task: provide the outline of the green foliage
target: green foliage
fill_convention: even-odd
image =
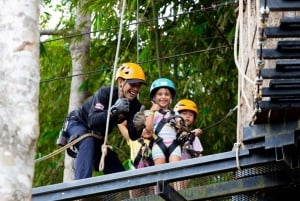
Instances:
[[[157,31],[159,35],[157,42],[155,36],[156,29],[151,1],[139,1],[139,23],[138,30],[136,30],[136,1],[127,2],[124,21],[126,25],[122,31],[122,39],[120,48],[119,63],[131,61],[140,63],[145,70],[147,85],[143,87],[139,96],[140,100],[148,109],[151,105],[149,98],[149,89],[152,82],[160,76],[160,65],[161,67],[161,76],[169,78],[174,81],[177,91],[177,95],[172,105],[182,98],[189,98],[195,101],[199,108],[200,114],[194,126],[204,129],[204,133],[200,138],[204,148],[204,155],[222,152],[231,150],[236,139],[236,113],[218,124],[214,125],[226,116],[230,109],[234,108],[237,103],[237,72],[234,62],[232,44],[235,28],[235,20],[234,5],[221,5],[210,9],[211,1],[207,0],[197,4],[193,1],[154,1],[160,25]],[[68,39],[44,43],[41,61],[41,72],[42,80],[40,86],[40,136],[37,149],[37,157],[43,156],[52,152],[58,148],[55,144],[58,134],[68,110],[68,104],[71,78],[65,76],[71,76],[71,60],[68,47]],[[91,36],[90,65],[84,68],[85,72],[94,72],[86,74],[87,80],[81,85],[92,95],[100,86],[112,84],[113,66],[115,57],[121,5],[114,6],[115,1],[108,1],[94,0],[84,5],[84,12],[92,12],[93,32]],[[43,161],[36,165],[34,182],[34,186],[45,185],[62,182],[63,160],[63,153],[53,158]],[[125,140],[121,138],[118,129],[114,129],[114,132],[109,135],[109,143],[119,155],[125,166],[129,156],[129,148]],[[66,33],[72,32],[74,24],[74,7],[76,2],[65,1],[63,5],[69,7],[71,15],[60,20]],[[165,13],[171,9],[166,5],[173,5],[174,8],[171,13]],[[202,6],[207,7],[204,13]]]
[[[55,42],[47,43],[43,44],[45,53],[41,55],[40,61],[41,71],[40,95],[39,102],[40,128],[40,136],[37,145],[36,157],[40,158],[52,152],[59,147],[55,143],[55,142],[64,120],[64,116],[67,114],[70,89],[70,78],[65,76],[70,75],[71,65],[70,55],[68,50],[62,41],[57,41]],[[36,165],[34,179],[34,186],[47,185],[52,183],[56,183],[62,179],[63,159],[63,154],[62,154],[52,159],[45,160]],[[46,172],[52,175],[52,176],[41,174]]]

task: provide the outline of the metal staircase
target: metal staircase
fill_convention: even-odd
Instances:
[[[243,127],[243,142],[245,149],[237,151],[233,151],[205,156],[191,160],[186,160],[175,163],[149,167],[141,169],[64,183],[35,188],[32,190],[32,201],[71,200],[77,200],[83,198],[89,200],[158,200],[183,201],[187,200],[194,201],[199,200],[270,201],[274,201],[287,199],[296,201],[300,185],[300,150],[299,146],[300,136],[300,17],[281,17],[279,27],[265,27],[264,32],[266,39],[278,39],[276,49],[259,49],[257,55],[262,59],[275,60],[275,66],[270,68],[262,68],[260,74],[264,82],[269,80],[269,87],[261,87],[261,98],[257,102],[258,110],[254,124]],[[261,0],[261,5],[269,8],[271,12],[300,11],[300,0]],[[128,190],[156,186],[157,188],[156,194],[142,196],[135,198],[129,198]],[[169,185],[173,182],[190,179],[188,188],[176,191]]]
[[[268,100],[264,100],[259,103],[259,107],[261,108],[262,112],[258,114],[256,123],[275,123],[288,120],[299,119],[300,113],[300,36],[300,16],[292,17],[286,17],[284,16],[280,19],[279,26],[275,27],[267,27],[263,29],[264,36],[260,38],[273,39],[278,39],[276,48],[270,49],[262,48],[258,50],[258,57],[265,60],[275,60],[275,67],[267,68],[266,67],[261,70],[261,75],[264,80],[269,80],[269,87],[263,87],[261,90],[261,95],[264,99],[269,98]],[[267,6],[271,12],[299,11],[300,9],[300,2],[295,0],[275,0],[269,1],[261,0],[261,6]],[[272,116],[269,115],[272,111]]]
[[[300,139],[300,61],[300,17],[288,17],[284,16],[280,18],[279,26],[273,27],[268,26],[264,27],[260,30],[260,42],[268,43],[268,39],[277,39],[277,47],[272,49],[265,48],[261,45],[257,52],[259,75],[260,85],[268,81],[268,86],[261,88],[260,92],[261,96],[258,96],[255,104],[257,108],[256,119],[253,125],[244,127],[243,132],[243,141],[245,148],[252,152],[274,152],[276,157],[276,163],[267,165],[262,169],[255,167],[253,171],[260,171],[263,178],[271,172],[279,178],[283,176],[282,180],[288,178],[292,178],[285,186],[255,191],[255,197],[250,193],[234,196],[238,200],[283,200],[293,195],[297,195],[297,189],[300,189],[300,149],[299,145]],[[300,1],[290,0],[270,0],[272,1],[261,0],[261,14],[260,19],[262,24],[264,23],[269,11],[273,12],[300,11]],[[273,60],[276,66],[266,68],[264,60]],[[279,168],[274,170],[274,166]]]

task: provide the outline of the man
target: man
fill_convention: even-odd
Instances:
[[[117,86],[113,88],[113,92],[111,105],[111,109],[109,112],[109,102],[111,90],[110,86],[102,86],[99,90],[77,109],[71,112],[66,119],[64,126],[63,131],[58,140],[58,144],[62,146],[87,133],[93,133],[100,137],[99,138],[89,137],[83,139],[74,145],[75,151],[68,149],[67,151],[70,156],[75,158],[75,180],[80,179],[87,178],[92,176],[93,169],[98,170],[100,158],[101,158],[101,149],[104,139],[106,129],[107,115],[109,115],[109,124],[108,133],[112,132],[114,126],[126,120],[128,132],[130,133],[130,138],[137,139],[140,135],[133,122],[136,112],[138,115],[141,105],[137,98],[141,88],[142,84],[145,84],[145,75],[143,69],[138,64],[132,63],[123,63],[118,69],[116,76]],[[123,171],[125,170],[116,153],[112,150],[108,148],[106,157],[105,157],[103,173],[108,174]],[[138,119],[143,118],[141,115]]]

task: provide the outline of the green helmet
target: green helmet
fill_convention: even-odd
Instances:
[[[152,99],[154,95],[159,88],[168,88],[170,91],[173,97],[176,95],[175,87],[174,83],[170,80],[166,78],[158,78],[160,79],[156,79],[151,85],[150,90],[150,98]]]

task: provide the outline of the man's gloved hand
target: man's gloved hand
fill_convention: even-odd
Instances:
[[[137,131],[141,131],[144,127],[145,120],[146,118],[144,113],[145,107],[146,106],[142,105],[139,112],[137,112],[134,116],[133,121],[134,125],[137,130]]]
[[[129,112],[129,100],[126,98],[119,98],[111,108],[111,114],[113,115],[120,114],[124,113]]]

